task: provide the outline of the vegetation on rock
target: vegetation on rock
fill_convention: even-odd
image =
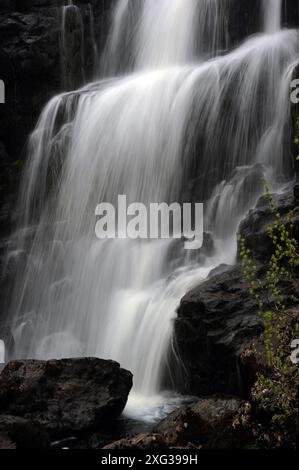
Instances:
[[[257,373],[257,380],[251,391],[251,395],[254,406],[254,420],[253,431],[259,444],[264,447],[277,447],[296,446],[299,435],[299,365],[292,362],[291,357],[292,352],[291,343],[299,334],[299,308],[289,308],[289,302],[296,306],[299,302],[297,295],[287,300],[283,293],[283,287],[286,282],[292,281],[298,289],[298,281],[299,251],[298,242],[294,233],[293,213],[289,212],[286,218],[282,218],[274,203],[268,184],[265,181],[265,196],[275,220],[273,225],[268,227],[267,233],[272,245],[272,254],[268,263],[265,267],[265,275],[261,277],[252,256],[251,250],[247,249],[245,237],[239,236],[240,251],[243,267],[243,271],[250,295],[255,299],[259,307],[259,313],[264,326],[264,333],[262,337],[262,347],[253,351],[254,355],[262,355],[266,365]]]

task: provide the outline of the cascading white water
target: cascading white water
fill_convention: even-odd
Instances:
[[[3,341],[1,339],[0,342],[0,365],[4,364],[5,362],[5,345]]]
[[[133,2],[129,0],[119,0],[115,10],[113,23],[107,47],[103,57],[103,68],[108,75],[115,75],[121,72],[152,68],[153,69],[164,68],[168,66],[183,65],[196,59],[215,54],[218,49],[227,48],[227,40],[225,14],[227,5],[229,0],[187,0],[170,0],[162,0],[155,2],[151,0],[145,0]]]
[[[11,307],[18,356],[45,358],[85,355],[95,355],[116,360],[134,373],[134,390],[129,403],[130,412],[142,401],[157,403],[172,335],[172,322],[181,297],[192,287],[206,278],[211,269],[221,263],[234,263],[236,251],[235,233],[239,222],[261,192],[261,177],[265,172],[275,183],[287,178],[290,165],[283,152],[284,129],[289,113],[289,71],[298,51],[298,34],[294,30],[252,37],[240,47],[224,56],[215,57],[217,47],[226,47],[219,38],[225,39],[222,29],[226,2],[215,0],[158,0],[129,1],[120,0],[115,11],[115,19],[103,63],[109,77],[123,69],[127,75],[102,80],[76,92],[55,97],[46,107],[31,138],[29,161],[22,191],[23,219],[14,239],[15,251],[9,255],[27,257],[26,267],[18,273]],[[185,187],[196,174],[193,192],[199,201],[206,201],[205,228],[214,237],[215,251],[191,257],[179,241],[97,240],[94,233],[96,205],[101,201],[116,203],[118,194],[126,194],[129,202],[143,203],[181,201]],[[121,42],[132,48],[123,65]],[[277,18],[276,1],[267,2],[276,7],[268,16]],[[136,30],[126,30],[134,24],[132,18],[140,18]],[[212,59],[202,61],[207,54]],[[197,56],[202,62],[196,65]]]
[[[264,16],[264,27],[265,31],[269,33],[273,33],[279,31],[281,27],[282,4],[282,0],[263,0]]]

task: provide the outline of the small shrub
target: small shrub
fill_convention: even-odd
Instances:
[[[244,275],[249,291],[258,304],[259,313],[264,326],[264,352],[268,365],[268,372],[259,374],[257,382],[252,391],[253,399],[258,401],[260,407],[271,415],[271,426],[276,424],[281,425],[290,419],[297,420],[299,415],[298,397],[299,381],[299,366],[291,362],[291,343],[299,334],[299,326],[298,317],[293,311],[288,309],[282,287],[286,280],[293,281],[297,286],[298,282],[296,275],[299,264],[299,254],[298,243],[293,234],[294,225],[292,221],[293,215],[291,211],[284,221],[275,206],[268,184],[265,180],[265,196],[268,202],[275,221],[268,229],[267,233],[272,242],[272,255],[266,269],[265,276],[260,276],[250,251],[246,246],[246,240],[239,236],[240,252]],[[295,295],[290,299],[293,304],[298,304],[299,300]]]

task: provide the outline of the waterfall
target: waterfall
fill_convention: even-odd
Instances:
[[[113,23],[104,59],[103,67],[108,74],[115,75],[121,72],[135,70],[164,68],[168,66],[181,65],[194,61],[196,57],[211,56],[219,49],[227,47],[227,37],[225,25],[225,13],[228,0],[189,0],[172,0],[171,7],[168,0],[161,0],[155,3],[151,0],[140,0],[133,3],[128,0],[120,0],[116,6]]]
[[[93,355],[116,360],[134,373],[134,388],[128,408],[131,413],[140,405],[143,417],[145,403],[161,404],[161,390],[165,369],[173,367],[167,361],[172,335],[172,324],[181,298],[190,289],[205,279],[213,268],[222,263],[234,264],[236,253],[236,231],[240,221],[262,192],[262,176],[266,174],[273,185],[279,186],[291,177],[292,163],[284,142],[289,115],[289,93],[290,69],[298,53],[298,32],[291,30],[279,31],[278,2],[271,0],[271,14],[267,15],[267,32],[274,30],[276,34],[251,37],[237,49],[222,54],[226,47],[225,16],[230,3],[216,0],[149,0],[137,1],[119,0],[114,13],[114,20],[102,62],[102,79],[79,90],[56,96],[47,104],[31,137],[28,162],[20,198],[22,214],[18,230],[12,240],[13,249],[11,255],[23,260],[17,275],[12,298],[11,313],[18,357],[54,358]],[[212,238],[215,249],[189,254],[180,240],[97,240],[94,233],[96,205],[101,202],[116,203],[119,194],[125,194],[130,202],[172,202],[191,197],[205,204],[205,230]],[[191,196],[185,192],[192,182]]]
[[[62,84],[65,89],[72,89],[80,84],[85,78],[84,65],[85,61],[84,56],[84,30],[82,17],[80,9],[75,5],[74,5],[72,0],[69,0],[67,5],[62,7],[61,47],[61,56]]]
[[[278,31],[281,27],[282,5],[282,0],[263,0],[264,18],[264,28],[266,32],[271,33]]]
[[[89,32],[91,43],[93,54],[93,71],[95,75],[98,63],[98,47],[96,41],[95,34],[94,19],[94,15],[92,6],[89,2],[88,6],[89,22]]]
[[[5,363],[5,345],[3,341],[1,339],[0,341],[0,366]]]

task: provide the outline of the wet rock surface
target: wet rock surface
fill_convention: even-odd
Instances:
[[[208,449],[217,448],[237,448],[248,442],[249,436],[247,431],[244,427],[237,424],[238,418],[245,406],[245,402],[237,398],[231,397],[215,397],[203,398],[191,406],[186,406],[175,411],[155,427],[151,433],[142,433],[134,437],[120,440],[106,446],[105,449],[158,449],[174,448],[197,449],[204,448]]]
[[[273,252],[273,245],[268,235],[267,229],[275,224],[275,214],[272,213],[267,200],[266,197],[261,197],[258,202],[256,208],[250,211],[248,215],[240,225],[239,233],[245,240],[247,248],[250,250],[254,259],[261,263],[267,263]],[[273,201],[281,217],[282,222],[286,221],[288,215],[292,210],[293,214],[292,218],[294,225],[294,237],[299,239],[299,208],[295,200],[293,188],[284,190],[282,193],[273,195]]]
[[[262,326],[257,314],[257,307],[244,286],[241,266],[235,266],[222,274],[214,276],[190,292],[182,299],[175,324],[175,343],[179,356],[183,363],[186,371],[186,379],[183,392],[191,393],[198,396],[213,393],[233,393],[242,394],[242,381],[240,376],[239,361],[240,353],[249,341],[261,334]]]
[[[36,421],[43,426],[50,434],[55,436],[80,433],[99,429],[119,416],[125,407],[128,395],[132,385],[132,376],[130,372],[120,368],[119,364],[112,361],[84,358],[86,359],[67,359],[59,361],[15,361],[10,363],[5,367],[0,376],[0,415],[11,415]]]
[[[202,399],[193,405],[176,411],[169,416],[156,427],[155,431],[161,435],[168,446],[192,446],[210,448],[228,448],[232,447],[236,448],[248,439],[247,433],[242,429],[234,425],[234,421],[241,411],[244,406],[245,402],[237,398],[231,397],[217,397],[215,396]]]
[[[242,353],[254,339],[259,338],[263,331],[262,324],[258,314],[258,307],[256,302],[250,294],[245,282],[241,265],[237,263],[235,267],[225,266],[211,274],[208,280],[189,292],[182,300],[177,313],[174,330],[174,340],[178,356],[184,365],[185,379],[178,384],[181,392],[194,394],[198,396],[216,393],[231,393],[247,397],[250,389],[246,370],[244,370],[241,358]],[[263,196],[258,202],[256,209],[252,210],[241,224],[240,231],[257,264],[259,277],[263,278],[266,270],[265,266],[273,249],[271,241],[267,234],[267,228],[273,224],[275,216],[271,213],[268,203]],[[296,209],[293,188],[281,194],[273,196],[274,202],[284,221],[289,211],[293,210],[294,236],[298,238],[298,206]],[[281,286],[285,303],[290,308],[294,302],[293,298],[298,292],[298,284],[296,280],[290,281],[285,280]]]

